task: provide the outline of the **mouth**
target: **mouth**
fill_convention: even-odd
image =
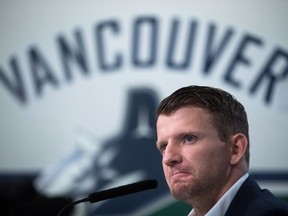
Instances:
[[[173,181],[177,181],[184,180],[190,176],[190,173],[186,172],[176,172],[172,174],[171,179]]]

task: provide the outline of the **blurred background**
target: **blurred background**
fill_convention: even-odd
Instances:
[[[250,1],[199,1],[195,0],[165,1],[159,0],[140,2],[129,0],[114,1],[86,0],[76,1],[0,0],[0,196],[0,215],[11,216],[27,213],[27,215],[55,215],[68,203],[85,197],[92,192],[147,179],[157,179],[158,189],[146,191],[93,204],[83,203],[67,210],[64,215],[78,216],[95,215],[145,215],[150,216],[173,215],[187,215],[191,207],[176,201],[170,195],[162,173],[161,158],[155,146],[156,137],[154,112],[159,102],[178,88],[192,84],[219,87],[232,93],[246,108],[250,122],[251,160],[250,172],[259,182],[261,186],[269,189],[279,198],[288,200],[288,135],[287,131],[288,121],[288,36],[287,15],[288,2],[280,0]]]

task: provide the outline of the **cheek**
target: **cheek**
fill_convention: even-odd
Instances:
[[[162,164],[163,170],[166,181],[169,186],[169,179],[170,181],[169,172],[169,167],[167,166],[163,163]]]
[[[164,173],[165,176],[169,175],[168,174],[169,167],[167,165],[166,166],[164,162],[162,162],[162,166]]]
[[[229,164],[229,153],[227,152],[227,148],[223,147],[219,147],[217,148],[216,148],[212,151],[210,151],[206,158],[206,164],[212,168],[213,166],[213,169],[226,169]]]
[[[168,177],[169,172],[171,172],[171,168],[169,165],[168,167],[166,163],[165,165],[165,163],[162,159],[162,168],[165,175],[166,176]]]
[[[213,167],[220,163],[223,164],[223,162],[227,160],[227,150],[223,148],[218,148],[203,148],[195,149],[185,156],[186,160],[187,161],[196,168],[198,167],[198,168],[202,167],[206,169],[210,167],[212,168]]]
[[[200,163],[200,164],[208,160],[209,159],[209,155],[207,151],[207,150],[200,148],[194,148],[192,149],[188,147],[184,150],[183,159],[184,157],[184,161],[186,161],[192,165],[193,164],[197,165],[196,164]]]

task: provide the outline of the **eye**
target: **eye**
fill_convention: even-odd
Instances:
[[[185,137],[185,141],[189,143],[190,143],[194,142],[196,138],[194,136],[190,135],[186,135]]]
[[[161,153],[165,152],[167,145],[168,144],[162,144],[159,146],[159,150]]]

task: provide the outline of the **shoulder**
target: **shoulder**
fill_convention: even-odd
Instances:
[[[265,189],[261,189],[255,180],[250,176],[249,176],[242,185],[236,194],[231,203],[225,215],[226,216],[244,216],[242,215],[249,216],[273,216],[277,215],[282,216],[288,216],[288,203],[281,200],[277,198],[269,191]]]
[[[274,215],[281,216],[288,216],[288,203],[277,198],[269,191],[265,189],[264,190],[260,190],[254,197],[251,201],[247,210],[247,212],[253,212],[253,215],[270,216],[276,216]]]

